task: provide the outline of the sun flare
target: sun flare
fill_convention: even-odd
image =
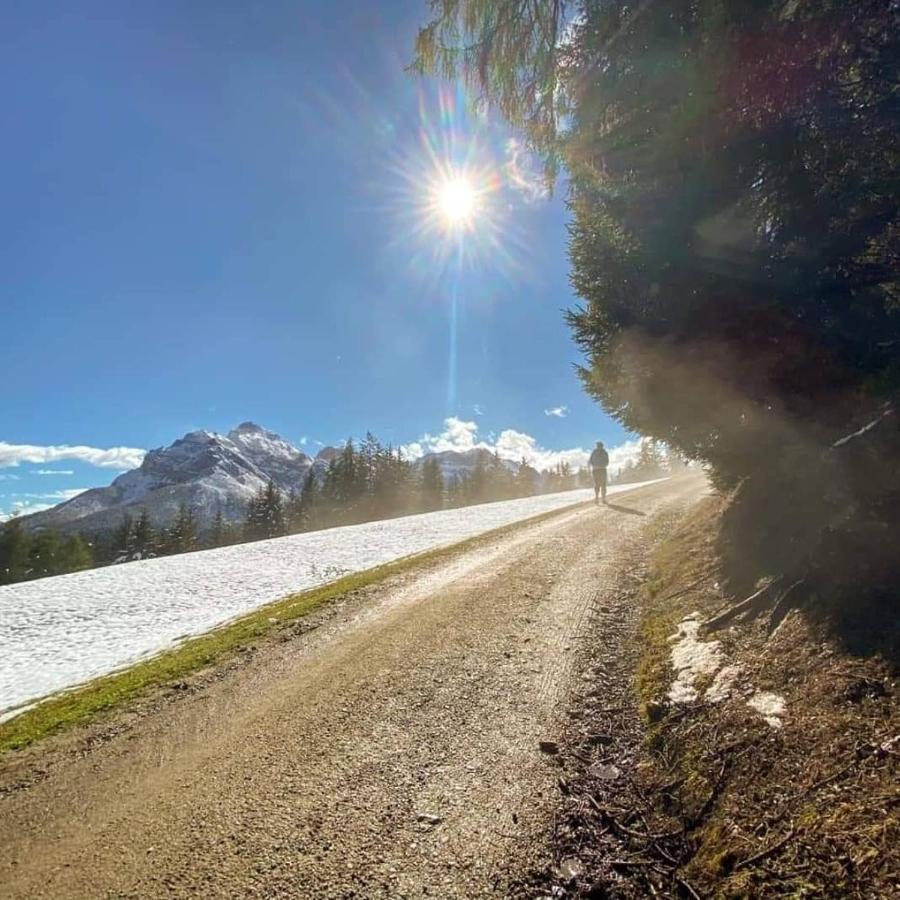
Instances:
[[[470,223],[477,211],[478,203],[478,195],[471,182],[464,176],[455,176],[449,178],[438,187],[436,195],[436,205],[446,227],[458,227]]]

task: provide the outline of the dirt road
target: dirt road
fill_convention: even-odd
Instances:
[[[542,862],[546,825],[556,797],[558,770],[539,742],[553,739],[566,693],[579,674],[573,661],[593,610],[614,603],[619,583],[628,577],[627,559],[646,550],[648,525],[662,511],[689,504],[706,489],[702,479],[686,479],[618,495],[612,508],[583,506],[468,549],[455,558],[409,573],[339,604],[302,629],[293,629],[221,673],[207,673],[139,715],[120,715],[101,740],[76,734],[0,768],[0,891],[2,897],[500,897],[517,874]]]

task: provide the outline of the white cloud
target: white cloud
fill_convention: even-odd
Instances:
[[[558,450],[543,448],[532,435],[511,429],[503,430],[497,438],[490,434],[490,440],[479,440],[477,423],[451,417],[444,420],[444,430],[436,435],[427,433],[418,440],[405,445],[402,449],[408,458],[417,459],[431,452],[443,452],[449,450],[463,452],[478,447],[497,453],[500,457],[518,462],[524,458],[528,463],[539,470],[553,469],[561,462],[568,463],[574,470],[586,466],[591,451],[580,447]],[[616,473],[628,459],[636,459],[640,449],[641,439],[636,439],[609,450],[611,472]]]
[[[522,143],[514,138],[510,138],[506,144],[506,161],[504,169],[508,182],[517,191],[529,202],[547,199],[549,195],[549,190],[543,174],[537,167],[527,150]]]
[[[90,488],[78,488],[64,489],[47,492],[27,492],[13,493],[8,496],[26,498],[32,500],[54,500],[60,502],[69,500],[89,489]]]
[[[480,404],[475,404],[473,407],[473,411],[476,416],[483,416],[484,412]]]
[[[51,508],[53,504],[42,504],[40,503],[32,504],[19,501],[12,503],[12,507],[9,512],[0,511],[0,522],[6,521],[15,516],[25,516]]]
[[[58,445],[54,446],[18,445],[0,441],[0,468],[17,466],[24,462],[37,464],[54,462],[67,459],[77,460],[94,466],[121,470],[134,468],[140,465],[146,452],[142,449],[123,447],[104,449],[85,446]]]
[[[543,410],[545,415],[553,417],[564,418],[568,415],[568,407],[564,405],[559,406]]]
[[[72,499],[82,493],[89,488],[72,488],[43,493],[14,493],[6,496],[18,498],[11,503],[10,508],[7,512],[0,510],[0,523],[14,516],[26,516],[49,509],[58,504]]]
[[[13,474],[9,473],[0,473],[0,481],[7,480],[12,481],[16,481],[20,480],[18,475]]]
[[[640,453],[641,446],[645,438],[637,438],[626,442],[613,448],[607,448],[610,459],[609,470],[614,473],[617,472],[628,462],[636,462]]]
[[[308,437],[305,435],[300,438],[299,443],[302,446],[306,446],[308,442]]]
[[[73,470],[38,469],[37,469],[35,470],[31,470],[31,474],[44,476],[55,475],[70,476],[74,474]]]

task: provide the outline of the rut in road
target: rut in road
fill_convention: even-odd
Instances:
[[[385,584],[311,634],[266,647],[254,658],[189,696],[129,723],[124,716],[122,733],[88,753],[72,752],[55,762],[43,779],[0,800],[0,879],[5,897],[501,897],[512,879],[546,862],[543,835],[554,804],[558,769],[537,745],[556,733],[558,712],[576,675],[570,668],[591,610],[616,593],[617,583],[629,573],[619,561],[644,550],[647,525],[660,510],[686,505],[706,490],[702,479],[686,479],[639,489],[616,500],[642,515],[584,506],[491,540],[444,563]]]

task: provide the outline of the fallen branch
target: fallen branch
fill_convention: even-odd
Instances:
[[[688,881],[673,871],[671,874],[673,879],[695,900],[702,900],[701,896],[691,885]]]
[[[767,605],[768,596],[781,580],[780,576],[769,582],[745,600],[733,605],[717,616],[701,624],[699,629],[700,633],[706,633],[717,630],[743,614],[750,612],[757,614]]]
[[[768,627],[768,633],[772,634],[790,611],[802,602],[802,597],[798,600],[795,590],[804,584],[804,579],[799,579],[791,584],[786,590],[782,592],[775,604],[769,618]]]
[[[685,823],[688,830],[693,830],[703,823],[711,810],[716,799],[721,792],[728,766],[728,758],[722,760],[719,773],[708,797],[698,813]]]
[[[738,863],[734,867],[735,871],[752,865],[774,854],[789,842],[795,835],[793,828],[786,836],[769,847]]]

